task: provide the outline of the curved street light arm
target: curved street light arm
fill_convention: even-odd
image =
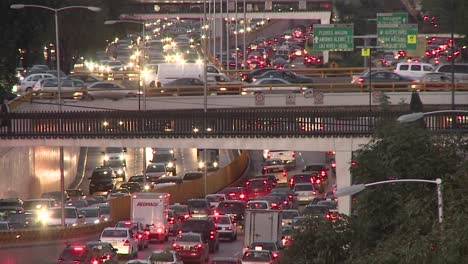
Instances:
[[[48,10],[54,12],[58,12],[63,10],[72,9],[86,9],[94,12],[98,12],[102,9],[101,8],[92,6],[68,6],[60,8],[57,9],[46,6],[29,4],[14,4],[10,6],[13,9],[32,8],[38,8]]]
[[[382,181],[370,183],[364,184],[366,187],[371,186],[382,184],[390,183],[403,182],[422,182],[427,183],[438,184],[438,185],[442,183],[442,180],[439,178],[435,180],[411,179],[404,179],[392,180]]]

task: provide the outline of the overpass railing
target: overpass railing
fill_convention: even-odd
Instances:
[[[381,111],[377,112],[320,110],[306,107],[300,108],[209,109],[206,113],[199,109],[184,110],[130,111],[58,112],[11,113],[0,116],[2,123],[0,131],[0,138],[49,138],[53,137],[70,138],[108,138],[121,137],[132,138],[136,137],[153,138],[167,137],[172,138],[184,137],[193,138],[218,138],[241,137],[259,138],[294,137],[369,136],[381,122],[389,121],[393,122],[405,112]],[[440,113],[426,117],[426,128],[440,132],[468,131],[468,115],[466,111],[461,110],[457,113]]]

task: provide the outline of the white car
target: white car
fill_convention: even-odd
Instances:
[[[42,73],[38,73],[36,74],[32,74],[28,76],[27,76],[22,80],[17,92],[26,92],[33,91],[33,87],[39,80],[44,79],[56,79],[57,77],[52,74]],[[37,91],[40,88],[36,88]]]
[[[152,179],[153,180],[157,179],[161,177],[164,177],[169,175],[167,171],[166,165],[163,163],[151,163],[147,165],[146,172],[146,176]]]
[[[183,262],[178,254],[173,250],[169,250],[165,249],[167,250],[156,250],[151,253],[148,258],[148,263],[154,264],[152,263],[176,264],[183,264]],[[145,263],[147,262],[142,262]]]
[[[131,229],[122,227],[106,227],[102,232],[100,237],[100,241],[110,243],[113,247],[117,249],[117,253],[120,255],[126,255],[131,257],[136,258],[138,254],[138,244],[134,237],[135,235]]]
[[[311,202],[315,197],[317,193],[313,184],[309,183],[297,183],[299,184],[295,184],[293,188],[293,192],[296,194],[297,200],[299,204],[307,204]]]
[[[276,177],[277,181],[277,183],[283,183],[287,182],[287,175],[288,177],[286,166],[284,165],[269,165],[267,166],[263,166],[262,170],[262,174],[265,175],[273,175]]]
[[[279,78],[264,78],[255,81],[251,83],[251,87],[242,88],[242,92],[245,94],[250,93],[268,92],[275,93],[282,93],[297,92],[301,92],[307,88],[299,85],[295,85],[286,80]]]
[[[86,219],[86,224],[98,224],[104,221],[103,216],[99,207],[93,207],[95,206],[91,207],[87,207],[81,208],[79,210],[80,214],[84,215]]]
[[[230,216],[226,215],[221,215],[213,217],[214,220],[217,225],[219,236],[219,238],[227,238],[231,241],[233,241],[237,240],[237,226]]]
[[[226,200],[226,195],[224,194],[218,193],[216,194],[209,194],[205,197],[209,202],[211,207],[214,208],[218,207],[219,203]]]
[[[96,82],[92,83],[87,86],[87,94],[86,98],[92,100],[98,98],[107,98],[116,100],[128,97],[135,97],[143,93],[138,90],[134,89],[130,89],[120,84],[112,82],[102,81],[100,82]]]
[[[65,207],[65,211],[64,215],[65,225],[68,227],[74,227],[82,225],[85,223],[85,217],[84,215],[80,215],[76,207]],[[47,217],[45,217],[42,221],[48,226],[60,226],[61,224],[61,216],[62,208],[60,207],[52,207],[54,208],[50,208],[47,212]]]

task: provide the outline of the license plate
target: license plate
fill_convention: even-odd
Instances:
[[[111,246],[117,246],[117,244],[119,243],[115,242],[110,243],[113,245]]]

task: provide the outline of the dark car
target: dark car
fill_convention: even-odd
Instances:
[[[18,198],[2,198],[4,199],[0,199],[0,207],[7,206],[23,207],[23,200],[22,200]]]
[[[175,217],[181,222],[191,217],[191,214],[188,205],[180,204],[174,204],[169,206],[170,210],[173,210],[174,212]]]
[[[246,183],[246,191],[249,198],[250,199],[254,199],[257,197],[266,195],[271,192],[272,187],[269,182],[267,178],[255,178],[248,180]]]
[[[208,242],[209,247],[209,251],[213,253],[219,249],[219,235],[215,224],[212,218],[190,218],[182,222],[181,228],[178,233],[185,233],[189,232],[200,233],[202,236],[203,240]]]
[[[312,204],[310,204],[306,206],[305,207],[302,213],[303,213],[304,216],[311,215],[309,216],[317,217],[321,216],[326,217],[329,213],[329,207],[326,205]]]
[[[110,243],[96,241],[92,241],[85,244],[68,244],[61,253],[57,263],[62,264],[90,263],[95,263],[97,261],[96,263],[110,263],[117,264],[118,262],[118,256],[115,247],[114,249]]]
[[[278,180],[275,175],[271,174],[266,174],[264,175],[257,175],[253,177],[256,178],[263,178],[267,179],[268,183],[273,187],[276,187],[277,185]]]
[[[202,95],[203,93],[204,82],[197,78],[180,78],[163,85],[162,90],[163,91],[164,91],[164,87],[184,87],[177,90],[178,91],[174,90],[168,92],[169,94],[190,95]]]
[[[211,207],[209,201],[206,199],[189,199],[187,202],[188,207],[192,217],[207,217],[211,215],[212,213]]]
[[[0,206],[0,221],[7,221],[13,229],[17,229],[26,228],[28,225],[28,217],[25,213],[24,209],[22,207],[12,206]]]
[[[277,70],[277,69],[269,67],[264,67],[266,68],[261,68],[253,70],[247,73],[242,73],[241,75],[242,81],[251,83],[253,78],[271,70]]]
[[[107,192],[111,191],[114,187],[115,183],[116,175],[113,169],[109,167],[100,167],[95,169],[90,177],[89,190],[90,195],[97,191],[102,192]]]
[[[388,88],[390,84],[380,84],[380,85],[377,83],[395,83],[404,82],[406,83],[415,82],[415,80],[411,78],[405,77],[393,72],[387,71],[372,71],[370,75],[368,71],[365,75],[360,75],[362,76],[358,77],[357,82],[363,84],[367,84],[372,81],[372,87],[377,88],[383,88],[387,87]],[[401,85],[395,84],[396,89],[397,88],[408,88],[408,84],[403,84]]]
[[[232,216],[230,217],[239,224],[242,225],[244,220],[244,216],[246,207],[245,203],[241,201],[232,200],[230,201],[221,201],[218,206],[215,210],[215,214]]]
[[[243,202],[247,202],[249,198],[247,194],[247,191],[245,187],[227,187],[229,188],[225,188],[219,192],[225,194],[227,200],[239,200]]]
[[[130,193],[141,192],[143,190],[142,185],[136,182],[125,182],[127,183],[122,183],[120,187],[123,189],[128,189]]]
[[[295,184],[302,183],[307,183],[316,184],[320,183],[320,178],[318,177],[319,173],[319,172],[314,171],[313,173],[308,172],[292,175],[288,180],[289,186],[291,189],[293,188]]]
[[[302,171],[303,172],[312,173],[310,174],[318,173],[318,177],[323,181],[327,179],[329,169],[327,168],[325,164],[309,164],[305,166]],[[317,182],[314,183],[317,184]]]
[[[314,83],[314,82],[313,78],[308,77],[295,74],[294,72],[283,70],[272,70],[274,71],[269,71],[259,76],[255,77],[255,79],[272,78],[280,78],[288,81],[291,83]]]

